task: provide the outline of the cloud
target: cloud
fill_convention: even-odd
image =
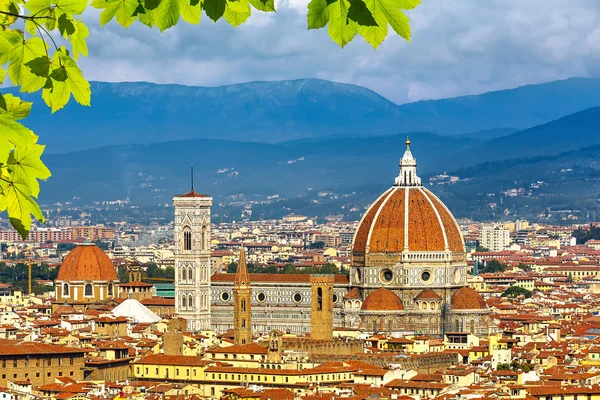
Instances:
[[[254,13],[246,24],[234,29],[222,20],[215,24],[204,15],[199,26],[182,23],[163,33],[137,24],[126,30],[113,22],[100,29],[96,10],[86,14],[85,21],[92,25],[89,40],[90,56],[80,64],[89,79],[111,81],[134,80],[211,86],[249,81],[316,77],[366,86],[397,103],[477,93],[575,76],[600,76],[600,3],[595,0],[529,0],[525,2],[500,0],[423,0],[423,4],[409,12],[413,34],[411,44],[391,33],[376,52],[359,36],[343,50],[330,40],[325,29],[308,31],[306,27],[307,0],[276,0],[277,14]]]

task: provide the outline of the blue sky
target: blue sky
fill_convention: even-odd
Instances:
[[[308,31],[306,27],[307,0],[276,0],[278,14],[254,12],[246,24],[234,29],[222,20],[216,24],[203,15],[199,26],[182,23],[163,33],[137,24],[126,30],[113,22],[99,29],[96,9],[85,15],[86,22],[90,23],[89,58],[80,61],[87,79],[109,81],[142,81],[212,86],[258,80],[274,80],[313,77],[365,86],[398,103],[478,93],[576,76],[600,77],[600,0],[426,0],[409,14],[414,33],[410,45],[395,35],[391,36],[375,51],[359,36],[343,50],[329,39],[326,30]]]

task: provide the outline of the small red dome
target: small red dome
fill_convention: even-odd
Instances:
[[[403,304],[399,297],[393,292],[385,288],[381,288],[374,291],[367,296],[362,305],[361,310],[364,311],[399,311],[404,310]]]
[[[452,295],[451,304],[453,310],[465,310],[484,309],[488,308],[484,300],[480,294],[473,289],[467,286],[465,286],[458,290]]]
[[[82,244],[73,249],[65,258],[59,269],[56,281],[114,281],[118,280],[116,270],[108,256],[98,247],[92,244]]]

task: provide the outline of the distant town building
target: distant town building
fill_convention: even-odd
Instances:
[[[497,252],[501,251],[510,244],[510,231],[503,226],[495,224],[487,224],[482,226],[480,233],[480,245],[485,248],[493,252]]]

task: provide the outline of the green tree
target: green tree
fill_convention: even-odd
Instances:
[[[504,263],[502,263],[495,259],[494,259],[487,261],[483,267],[480,271],[482,273],[492,273],[501,272],[505,271],[508,267],[508,265]]]
[[[524,288],[517,286],[512,286],[508,288],[502,293],[502,297],[504,297],[515,298],[521,296],[526,296],[524,297],[529,298],[532,296],[532,292]]]
[[[88,55],[87,41],[90,31],[80,18],[88,6],[88,0],[2,0],[0,7],[0,84],[8,77],[13,86],[28,93],[41,91],[43,100],[53,113],[65,107],[71,98],[81,105],[90,106],[91,89],[77,64],[78,57]],[[20,122],[29,115],[32,103],[23,101],[19,97],[5,93],[0,95],[0,212],[7,211],[11,223],[24,239],[28,234],[33,218],[43,223],[45,218],[37,202],[40,190],[38,181],[47,179],[52,175],[41,159],[45,146],[38,143],[38,136]],[[137,22],[163,31],[174,26],[181,20],[187,23],[199,24],[202,12],[214,22],[222,18],[233,26],[238,26],[249,18],[253,9],[263,12],[275,12],[275,0],[92,0],[90,6],[101,11],[99,16],[101,27],[113,20],[126,28]],[[376,49],[386,37],[389,27],[409,42],[411,33],[408,16],[403,12],[417,6],[421,0],[311,0],[308,5],[307,22],[308,29],[328,28],[329,37],[343,47],[359,34]]]
[[[310,249],[323,249],[325,246],[325,242],[321,241],[317,241],[319,242],[314,242],[310,243],[309,248]]]

